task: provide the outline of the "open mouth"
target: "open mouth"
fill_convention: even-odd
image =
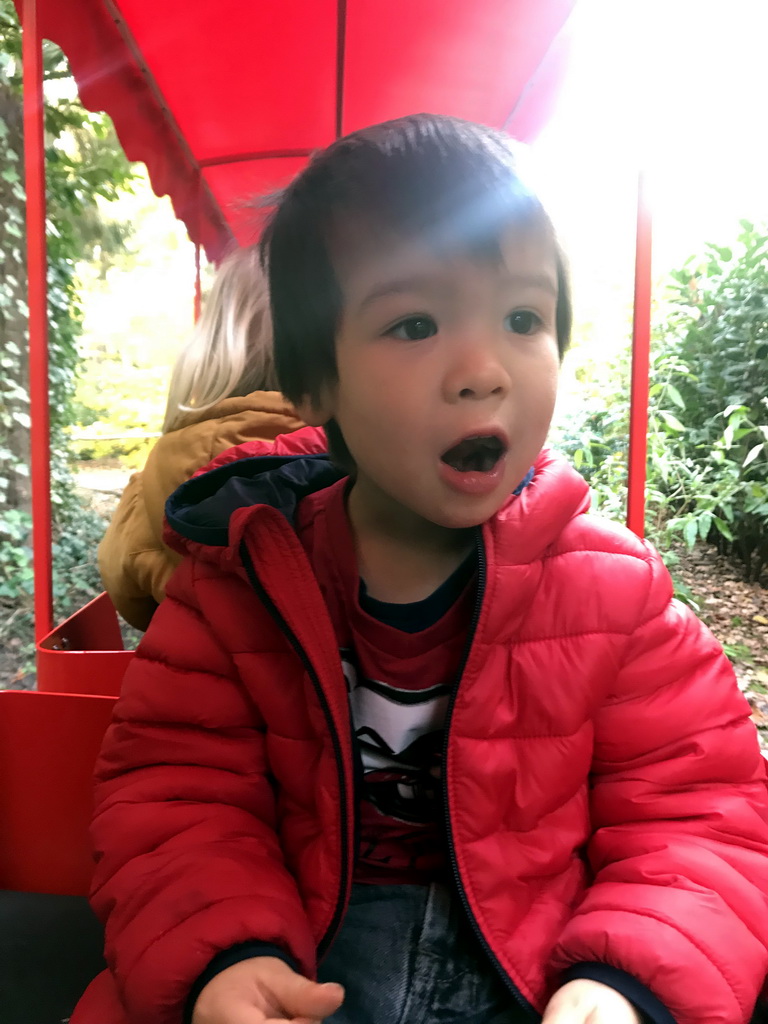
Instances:
[[[457,471],[463,473],[476,472],[487,473],[493,469],[506,452],[506,446],[499,437],[492,435],[468,437],[446,451],[441,457],[441,461]]]

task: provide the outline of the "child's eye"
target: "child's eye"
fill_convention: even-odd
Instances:
[[[428,339],[437,333],[437,325],[431,317],[425,316],[412,316],[402,320],[387,330],[386,334],[398,339],[412,341]]]
[[[535,333],[542,325],[542,319],[535,313],[528,310],[517,310],[507,316],[504,321],[506,329],[511,332],[522,335],[529,335]]]

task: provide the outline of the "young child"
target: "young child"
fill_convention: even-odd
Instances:
[[[689,611],[672,600],[671,583],[656,552],[625,530],[589,515],[586,483],[544,446],[571,319],[567,277],[551,222],[518,173],[512,143],[496,131],[444,117],[420,115],[365,129],[320,152],[281,197],[265,234],[280,386],[308,423],[326,427],[332,455],[297,455],[251,445],[180,488],[167,504],[168,535],[188,556],[174,577],[130,671],[99,765],[93,833],[99,855],[92,902],[106,924],[107,954],[120,1002],[100,978],[72,1024],[114,1024],[122,1004],[132,1024],[260,1024],[265,1021],[347,1024],[496,1024],[542,1020],[547,1024],[737,1024],[750,1020],[768,964],[768,810],[764,768],[747,707],[718,644]]]
[[[181,558],[162,542],[164,502],[178,486],[222,452],[252,439],[269,440],[304,426],[276,387],[268,290],[256,249],[237,250],[225,259],[218,270],[197,327],[177,359],[171,379],[162,437],[154,445],[142,471],[132,475],[99,547],[99,568],[105,587],[118,611],[132,626],[145,630],[165,592],[165,586]]]

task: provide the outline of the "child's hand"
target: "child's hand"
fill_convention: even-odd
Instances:
[[[566,984],[551,998],[541,1024],[641,1024],[641,1017],[628,1000],[617,991],[606,985],[586,979],[577,979]]]
[[[340,985],[329,983],[320,985],[298,974],[279,958],[265,956],[244,960],[220,972],[202,990],[195,1004],[191,1024],[261,1024],[266,1021],[291,1022],[305,1024],[321,1020],[335,1012],[344,1000],[344,990]]]

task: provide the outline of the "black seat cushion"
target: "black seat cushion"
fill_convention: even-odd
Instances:
[[[92,979],[103,969],[103,930],[84,898],[0,891],[0,1024],[60,1024],[68,1019],[78,999]]]

